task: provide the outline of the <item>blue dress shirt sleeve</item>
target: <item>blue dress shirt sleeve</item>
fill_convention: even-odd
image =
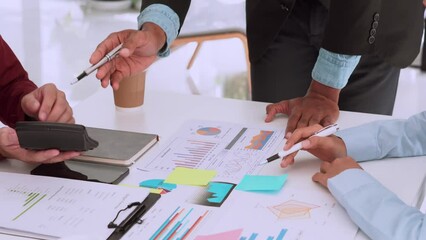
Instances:
[[[166,35],[166,46],[157,55],[161,57],[166,57],[171,53],[169,48],[171,44],[176,38],[180,27],[179,16],[169,7],[163,4],[152,4],[142,11],[138,17],[138,29],[141,29],[142,25],[147,22],[151,22],[156,24],[162,28]]]
[[[342,138],[346,145],[347,149],[347,154],[352,157],[357,161],[362,161],[392,157],[402,157],[426,155],[426,110],[409,118],[404,120],[392,120],[378,121],[352,128],[343,130],[335,134]]]
[[[334,53],[327,50],[321,48],[316,62],[312,72],[312,79],[313,79],[327,86],[337,89],[341,89],[346,86],[347,83],[350,76],[359,62],[361,55],[347,55]]]
[[[426,239],[426,230],[425,215],[415,208],[409,206],[403,202],[393,193],[387,189],[367,173],[360,169],[349,169],[328,180],[328,187],[330,191],[336,199],[345,209],[353,221],[371,238],[375,240],[379,240]]]
[[[425,215],[415,208],[409,206],[403,202],[394,194],[383,186],[366,172],[360,169],[349,169],[328,180],[328,187],[330,191],[337,200],[346,210],[353,221],[372,239],[426,239],[426,230]],[[378,121],[341,131],[336,134],[344,140],[348,151],[348,155],[359,161],[363,161],[388,157],[418,156],[426,154],[426,112],[422,112],[404,120],[390,120]]]

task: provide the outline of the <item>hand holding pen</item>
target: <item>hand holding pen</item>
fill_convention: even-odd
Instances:
[[[93,65],[79,76],[80,79],[97,69],[96,78],[101,79],[101,84],[105,89],[110,84],[115,91],[119,88],[119,83],[125,78],[131,75],[145,70],[157,59],[157,55],[159,51],[165,44],[166,37],[164,31],[158,26],[152,23],[144,23],[142,30],[134,30],[130,29],[117,32],[111,34],[104,40],[100,43],[92,54],[89,61]],[[108,61],[103,61],[109,55]],[[120,43],[123,46],[120,48]],[[113,55],[117,57],[110,57]],[[119,50],[117,52],[113,50]]]
[[[338,131],[339,127],[338,124],[333,124],[323,128],[319,124],[295,130],[289,138],[286,143],[285,148],[286,150],[281,151],[265,160],[260,164],[265,164],[284,157],[286,157],[284,161],[282,162],[281,167],[285,167],[294,162],[294,153],[303,148],[307,149],[306,148],[308,141],[315,139],[314,137],[323,137],[331,135]],[[305,139],[308,138],[307,140],[299,142],[302,139]],[[298,142],[297,144],[294,143]]]
[[[75,84],[76,83],[93,72],[106,63],[110,61],[117,56],[122,48],[123,44],[121,43],[116,47],[104,56],[101,60],[97,62],[93,65],[82,72],[76,79],[76,81],[72,82],[71,85]]]

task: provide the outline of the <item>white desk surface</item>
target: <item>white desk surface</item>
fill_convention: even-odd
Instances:
[[[74,113],[77,123],[87,126],[140,132],[155,133],[160,134],[160,142],[153,147],[160,148],[168,138],[175,133],[186,120],[195,119],[230,122],[249,125],[255,125],[264,124],[265,111],[266,103],[208,97],[187,95],[181,95],[173,93],[151,92],[146,92],[144,105],[136,111],[117,111],[113,103],[112,92],[110,88],[100,90],[74,108]],[[387,187],[394,192],[404,201],[409,204],[413,204],[422,180],[426,173],[426,157],[415,157],[383,160],[375,161],[361,164],[364,169],[375,177]],[[276,174],[289,173],[289,181],[285,184],[296,184],[301,187],[308,185],[316,185],[311,181],[311,177],[319,168],[319,161],[307,153],[302,153],[294,165],[286,169],[281,169],[278,165],[279,160],[265,166],[262,172],[268,174]],[[390,117],[378,115],[347,112],[342,112],[338,121],[342,129],[379,119],[385,119]],[[0,171],[27,173],[35,166],[14,160],[0,161]],[[287,117],[281,116],[268,124],[276,127],[285,127]],[[135,171],[131,171],[129,176],[123,181],[130,184],[135,178]],[[363,233],[358,232],[356,239],[367,239]],[[0,236],[3,239],[23,239],[21,238]],[[145,156],[137,161],[144,161]]]

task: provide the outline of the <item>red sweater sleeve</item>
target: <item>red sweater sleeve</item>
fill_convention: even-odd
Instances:
[[[5,124],[11,127],[14,127],[17,121],[24,120],[25,116],[20,104],[22,97],[36,89],[37,87],[33,82],[28,79],[28,75],[19,61],[9,46],[0,35],[0,121]]]

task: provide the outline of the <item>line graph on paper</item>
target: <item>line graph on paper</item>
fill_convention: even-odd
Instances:
[[[178,133],[173,136],[162,150],[142,168],[147,170],[170,171],[177,167],[182,167],[204,169],[213,169],[217,170],[217,177],[231,178],[237,180],[241,179],[246,174],[256,174],[260,169],[258,163],[262,161],[274,153],[282,143],[284,136],[284,129],[269,129],[265,127],[251,127],[241,126],[237,124],[194,120],[186,123],[181,128]]]

